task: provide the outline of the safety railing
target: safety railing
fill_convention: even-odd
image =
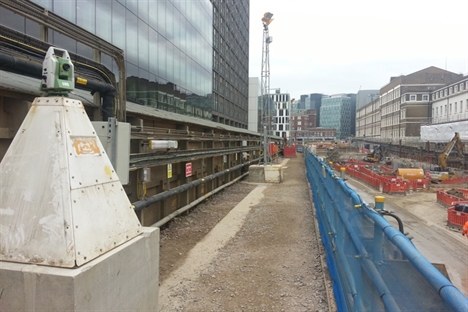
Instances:
[[[333,281],[333,288],[338,311],[468,311],[468,299],[454,285],[420,254],[408,238],[389,224],[377,211],[367,206],[356,192],[349,187],[345,181],[336,176],[332,169],[317,157],[306,150],[306,161],[307,177],[312,191],[314,204],[322,240],[326,250],[328,268]]]

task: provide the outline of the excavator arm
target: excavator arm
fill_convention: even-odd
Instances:
[[[460,136],[458,132],[455,132],[455,134],[451,141],[448,143],[442,152],[438,157],[438,163],[441,170],[444,171],[447,169],[447,159],[454,147],[457,146],[458,154],[463,156],[463,145],[461,141]]]

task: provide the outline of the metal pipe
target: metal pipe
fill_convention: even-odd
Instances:
[[[70,38],[72,38],[96,50],[104,53],[112,57],[115,61],[119,71],[118,96],[118,100],[115,106],[117,109],[117,119],[120,121],[125,121],[126,115],[126,85],[125,62],[124,51],[99,37],[89,32],[56,14],[47,10],[36,4],[30,1],[2,0],[0,5],[11,11],[48,28],[56,31]]]
[[[75,76],[75,87],[84,90],[91,91],[91,95],[98,91],[103,101],[102,107],[103,113],[103,121],[108,121],[108,117],[114,117],[116,88],[110,84],[97,81],[89,80],[78,77]],[[0,53],[0,67],[14,73],[25,75],[34,78],[42,79],[42,65],[27,61],[25,61],[7,54]]]
[[[154,227],[160,227],[179,215],[190,209],[206,199],[212,195],[213,195],[227,187],[235,183],[242,178],[249,174],[249,172],[247,172],[232,181],[221,186],[205,194],[201,197],[187,205],[181,208],[170,214],[151,226]]]
[[[468,311],[468,299],[441,273],[421,254],[406,236],[395,229],[387,221],[374,211],[370,209],[363,209],[364,213],[382,228],[387,238],[396,246],[401,250],[403,254],[424,277],[428,282],[439,294],[442,299],[451,307],[456,311]]]
[[[392,217],[395,218],[398,223],[399,229],[399,230],[402,234],[406,234],[404,232],[404,226],[402,221],[399,217],[392,213],[388,211],[384,210],[378,210],[377,212],[382,215],[387,215]]]
[[[150,206],[151,205],[168,198],[171,196],[181,193],[187,190],[226,174],[243,167],[259,161],[259,158],[254,160],[250,161],[219,172],[208,176],[198,180],[190,182],[167,191],[160,193],[148,198],[133,203],[134,210],[139,211]]]

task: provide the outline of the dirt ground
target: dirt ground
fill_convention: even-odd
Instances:
[[[283,183],[276,184],[259,184],[242,181],[208,199],[191,212],[174,220],[161,229],[159,311],[334,311],[331,284],[324,258],[324,251],[319,239],[303,165],[304,158],[301,153],[298,157],[287,160]]]

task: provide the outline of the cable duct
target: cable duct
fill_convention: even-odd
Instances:
[[[84,90],[89,91],[93,94],[98,91],[102,99],[103,121],[107,121],[109,117],[114,117],[116,88],[110,84],[97,81],[83,79],[79,77],[75,77],[75,87]],[[35,78],[41,79],[42,71],[42,65],[20,59],[4,53],[0,53],[0,68],[19,74]]]

